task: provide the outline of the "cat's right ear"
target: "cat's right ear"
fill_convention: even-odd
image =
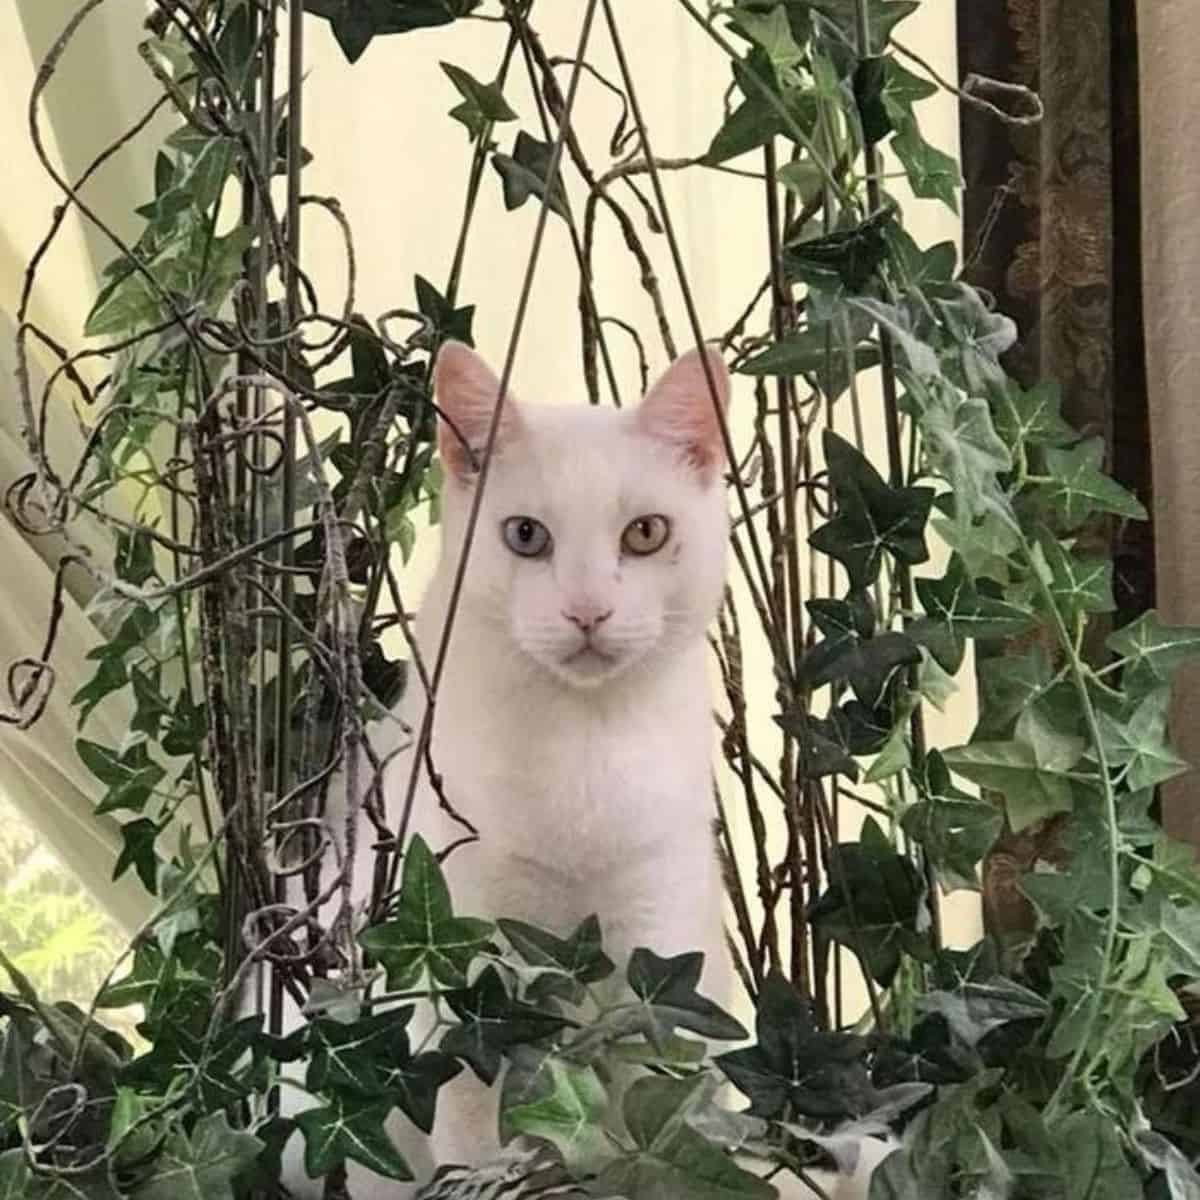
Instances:
[[[472,349],[461,342],[447,341],[437,355],[434,373],[434,390],[439,412],[439,443],[442,459],[448,470],[462,481],[477,473],[500,394],[500,381],[485,361]],[[506,394],[495,445],[499,447],[514,436],[519,427],[519,416],[511,390]]]

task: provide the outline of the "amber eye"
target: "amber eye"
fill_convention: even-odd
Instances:
[[[623,551],[638,556],[646,556],[656,553],[665,545],[670,536],[671,528],[668,519],[661,515],[654,514],[637,518],[626,527],[621,540]]]
[[[552,539],[549,530],[540,522],[533,518],[525,516],[514,516],[505,521],[502,528],[504,540],[509,549],[519,556],[531,558],[540,557],[549,551]]]

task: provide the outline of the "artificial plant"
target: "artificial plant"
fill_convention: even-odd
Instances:
[[[9,959],[0,1074],[0,1197],[275,1197],[283,1144],[301,1138],[308,1172],[343,1197],[348,1159],[397,1180],[411,1173],[383,1127],[391,1113],[428,1130],[441,1085],[465,1069],[502,1088],[502,1132],[530,1148],[528,1187],[602,1196],[771,1197],[773,1176],[838,1163],[863,1133],[904,1132],[904,1146],[876,1173],[873,1198],[1197,1196],[1196,1030],[1187,1013],[1200,971],[1200,875],[1154,820],[1154,786],[1183,769],[1164,736],[1171,675],[1200,650],[1200,630],[1166,628],[1152,612],[1107,636],[1103,660],[1084,657],[1087,630],[1112,611],[1112,564],[1088,552],[1083,534],[1097,521],[1141,519],[1142,504],[1103,473],[1104,447],[1066,424],[1052,383],[1024,391],[1003,370],[1014,325],[960,278],[954,245],[916,245],[887,184],[902,175],[916,196],[956,206],[958,166],[923,137],[915,106],[945,85],[900,36],[916,0],[753,0],[705,9],[677,0],[693,31],[728,55],[724,119],[682,158],[651,145],[613,4],[585,0],[578,44],[553,54],[537,34],[532,0],[410,2],[157,0],[140,50],[162,91],[151,112],[75,182],[30,270],[20,316],[18,393],[33,470],[8,492],[9,513],[28,531],[66,536],[77,513],[98,515],[114,533],[111,564],[72,549],[59,567],[47,644],[11,669],[9,725],[32,726],[55,684],[54,639],[67,570],[90,571],[98,586],[93,676],[78,690],[79,753],[125,833],[115,872],[134,871],[159,903],[88,1012],[39,996]],[[725,696],[718,715],[725,772],[715,814],[731,901],[730,952],[757,1012],[755,1036],[697,991],[700,956],[606,958],[599,915],[572,932],[455,910],[434,849],[408,836],[405,809],[387,810],[371,731],[407,686],[435,689],[440,668],[412,642],[400,574],[423,522],[436,522],[439,488],[429,367],[443,338],[471,339],[476,312],[459,293],[478,196],[498,186],[509,209],[537,205],[536,233],[505,371],[510,373],[529,286],[548,222],[563,222],[579,269],[581,376],[591,403],[621,402],[619,338],[641,366],[719,331],[701,330],[660,177],[668,171],[750,174],[764,193],[764,282],[719,338],[733,368],[754,382],[754,440],[729,465],[737,578],[712,638]],[[404,306],[371,318],[357,312],[355,240],[337,201],[303,194],[304,41],[310,20],[326,21],[351,62],[379,37],[444,26],[426,37],[472,147],[459,240],[451,264],[431,264]],[[1030,939],[951,951],[941,943],[940,893],[971,886],[1003,825],[1048,831],[1045,855],[1020,882],[1039,919]],[[27,319],[39,261],[73,207],[115,244],[79,353],[58,345]],[[159,153],[141,237],[127,245],[87,202],[87,177],[166,106],[179,120]],[[931,746],[923,706],[948,704],[970,645],[979,647],[980,726],[965,746]],[[302,221],[333,220],[345,240],[349,291],[331,315],[304,269]],[[642,315],[609,312],[591,271],[600,222],[616,225],[645,298]],[[570,122],[581,87],[614,92],[621,116],[601,165]],[[497,72],[484,81],[450,62],[460,22],[495,22]],[[371,814],[377,838],[332,862],[329,789]],[[52,462],[43,436],[50,405],[75,404],[87,431],[78,462]],[[1004,120],[1037,122],[1036,96],[988,80],[960,93]],[[91,710],[118,691],[132,702],[129,736],[113,747],[88,736]],[[97,0],[73,16],[38,74],[32,108],[39,155],[38,103]],[[887,454],[874,463],[863,448],[868,372],[879,373]],[[376,858],[371,910],[355,914],[340,886],[363,856]],[[141,1003],[144,1053],[104,1027],[103,1011]],[[743,649],[764,637],[775,668],[766,693],[743,672]],[[840,976],[855,967],[866,981],[868,1012],[846,1013]],[[855,842],[839,841],[839,807],[854,800],[870,811]],[[33,341],[59,362],[38,395],[28,365]],[[664,279],[683,291],[688,330],[673,328]],[[435,1007],[433,1033],[409,1043],[416,1005]],[[282,1088],[311,1093],[295,1120],[279,1115]],[[306,1023],[284,1036],[284,995],[305,1007]],[[730,813],[744,805],[751,842],[741,854]],[[641,1071],[621,1097],[610,1086],[616,1065]],[[747,719],[763,703],[778,717],[767,737]],[[513,72],[529,76],[531,110],[514,100]],[[935,537],[950,549],[944,570],[929,569]],[[594,61],[606,39],[615,67]]]

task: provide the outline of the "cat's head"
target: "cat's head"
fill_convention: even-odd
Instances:
[[[463,612],[568,685],[593,688],[702,636],[719,608],[724,584],[728,520],[723,478],[725,452],[709,379],[723,408],[730,390],[727,369],[716,351],[679,357],[635,409],[521,404],[510,393],[505,399],[462,594]],[[501,383],[476,352],[456,342],[443,346],[436,364],[435,390],[441,415],[439,436],[445,475],[443,554],[457,562]]]

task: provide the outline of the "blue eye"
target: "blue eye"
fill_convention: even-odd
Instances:
[[[507,519],[502,526],[503,538],[509,549],[519,556],[531,558],[541,557],[549,552],[552,541],[549,530],[540,522],[533,518],[525,516],[515,516]]]

